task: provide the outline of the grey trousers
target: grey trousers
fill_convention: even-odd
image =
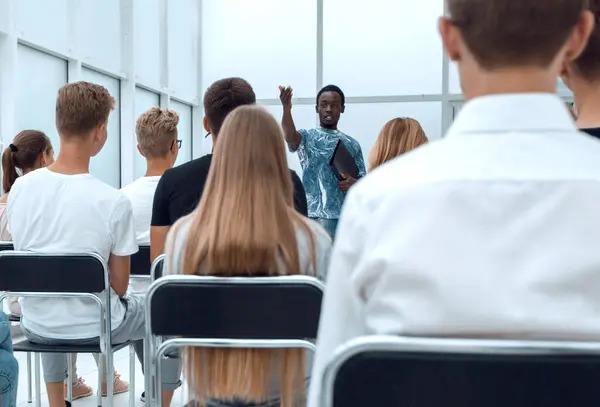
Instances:
[[[123,321],[117,328],[112,330],[111,340],[113,344],[122,343],[133,340],[136,353],[144,371],[143,342],[145,335],[145,306],[142,297],[135,295],[129,295],[121,299],[126,307],[126,311]],[[67,377],[67,354],[41,353],[42,363],[45,383],[63,382]],[[174,390],[180,386],[180,358],[168,358],[162,362],[162,377],[164,390]],[[29,341],[43,345],[99,345],[99,337],[73,340],[43,338],[29,331],[22,326],[23,331]]]

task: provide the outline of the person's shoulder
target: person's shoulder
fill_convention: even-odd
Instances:
[[[341,132],[342,135],[346,138],[347,138],[350,143],[355,146],[359,146],[360,148],[360,144],[359,141],[355,138],[351,136],[344,132]]]
[[[209,154],[190,161],[169,169],[163,174],[159,183],[161,187],[168,185],[172,188],[177,188],[177,184],[181,182],[188,182],[196,180],[199,177],[206,177],[209,171],[212,159],[212,154]]]
[[[330,236],[327,232],[317,221],[305,217],[301,217],[301,221],[307,225],[310,232],[313,236],[316,244],[319,247],[324,247],[326,248],[332,246],[332,240]],[[299,229],[300,234],[304,232],[304,229]]]

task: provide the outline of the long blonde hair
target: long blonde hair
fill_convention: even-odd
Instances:
[[[417,120],[410,118],[395,118],[386,123],[381,131],[370,155],[370,171],[377,167],[394,158],[412,150],[428,142],[428,140],[423,129]]]
[[[297,229],[304,231],[309,241],[309,260],[304,266],[316,273],[315,244],[313,235],[308,225],[293,208],[293,188],[286,158],[283,134],[275,119],[263,108],[256,106],[241,106],[228,115],[218,136],[209,174],[199,207],[190,215],[191,222],[183,252],[183,274],[223,276],[283,275],[306,274],[310,270],[302,270],[297,241]],[[191,394],[202,401],[208,398],[246,400],[260,402],[267,400],[272,373],[282,377],[281,406],[290,407],[298,397],[304,397],[304,352],[299,350],[227,349],[209,349],[191,348],[186,355],[186,372]],[[276,353],[282,357],[281,371],[273,372],[271,359]]]

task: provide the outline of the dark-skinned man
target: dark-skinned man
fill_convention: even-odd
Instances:
[[[319,117],[320,127],[306,130],[297,130],[292,115],[292,100],[293,92],[292,88],[280,86],[280,99],[283,106],[282,125],[286,141],[291,152],[297,152],[303,171],[303,181],[307,196],[309,217],[318,221],[334,239],[343,203],[347,192],[357,180],[347,175],[341,174],[344,179],[340,181],[330,167],[329,162],[340,139],[354,158],[359,171],[359,178],[366,174],[365,166],[361,147],[357,140],[338,130],[338,122],[345,108],[345,95],[338,86],[328,85],[319,91],[316,101],[316,111]]]

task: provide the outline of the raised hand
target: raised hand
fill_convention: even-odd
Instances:
[[[293,89],[290,87],[279,86],[280,94],[280,100],[284,108],[291,108],[292,104]]]

